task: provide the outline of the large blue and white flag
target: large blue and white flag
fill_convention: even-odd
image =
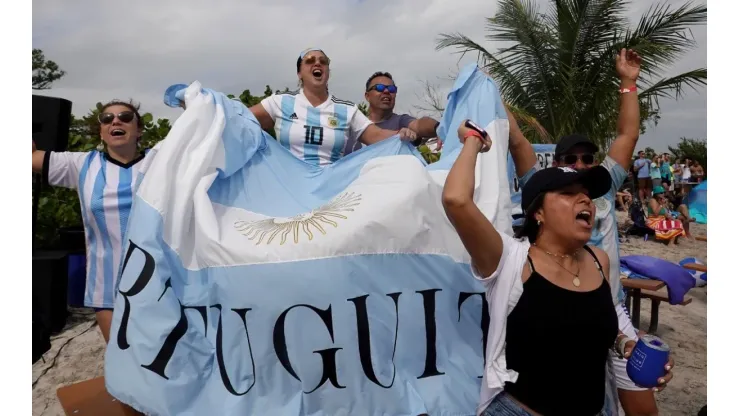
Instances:
[[[428,167],[413,147],[395,137],[360,150],[327,167],[316,167],[296,158],[263,131],[251,112],[239,102],[194,83],[180,93],[187,107],[158,149],[137,192],[131,215],[124,264],[105,361],[106,386],[113,396],[148,415],[475,415],[483,366],[483,351],[489,319],[481,284],[471,276],[468,255],[441,207],[441,193],[446,175],[460,148],[455,128],[466,117],[486,127],[493,139],[493,150],[479,156],[475,196],[478,205],[498,229],[511,233],[511,204],[507,176],[508,122],[495,83],[473,65],[464,70],[453,88],[439,133],[447,141],[441,161]]]

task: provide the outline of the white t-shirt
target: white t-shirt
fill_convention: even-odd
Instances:
[[[373,123],[358,109],[354,103],[339,99],[331,94],[327,101],[314,108],[301,90],[278,94],[265,98],[261,103],[274,122],[276,138],[281,145],[292,152],[295,156],[310,164],[325,166],[332,163],[351,151],[354,145],[367,127]]]
[[[484,369],[477,415],[480,415],[497,395],[503,391],[505,382],[516,382],[519,373],[507,368],[505,353],[505,343],[507,319],[519,300],[523,292],[522,271],[527,260],[527,256],[530,244],[527,239],[519,240],[500,232],[503,243],[503,249],[500,261],[496,271],[490,276],[483,278],[473,268],[473,275],[484,283],[490,318]]]

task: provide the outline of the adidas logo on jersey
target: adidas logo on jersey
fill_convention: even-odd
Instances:
[[[297,116],[296,113],[292,113],[289,118],[292,120],[295,120],[299,118]]]

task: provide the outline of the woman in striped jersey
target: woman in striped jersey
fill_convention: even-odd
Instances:
[[[358,141],[367,145],[375,143],[397,134],[404,140],[412,141],[416,140],[416,133],[406,127],[397,131],[381,129],[372,123],[352,102],[340,99],[329,93],[328,83],[330,72],[330,60],[322,50],[310,48],[300,54],[297,61],[297,73],[301,88],[295,92],[288,92],[267,97],[260,103],[249,108],[265,130],[274,128],[277,141],[297,157],[310,164],[324,166],[334,162],[352,151],[353,147]]]
[[[139,148],[143,125],[137,106],[130,102],[112,101],[104,106],[98,117],[102,141],[105,145],[105,151],[75,152],[48,152],[37,149],[33,142],[32,171],[42,174],[42,180],[51,185],[76,189],[79,195],[86,240],[86,267],[87,273],[84,306],[95,308],[97,321],[106,343],[108,342],[113,308],[123,249],[123,237],[125,233],[139,171],[147,154]]]

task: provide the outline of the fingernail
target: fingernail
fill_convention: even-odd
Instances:
[[[653,388],[653,391],[656,392],[658,391],[658,388]]]
[[[665,379],[661,378],[658,380],[659,384],[663,384],[665,383]]]
[[[666,365],[665,369],[668,371],[670,371],[672,367],[670,365]]]

